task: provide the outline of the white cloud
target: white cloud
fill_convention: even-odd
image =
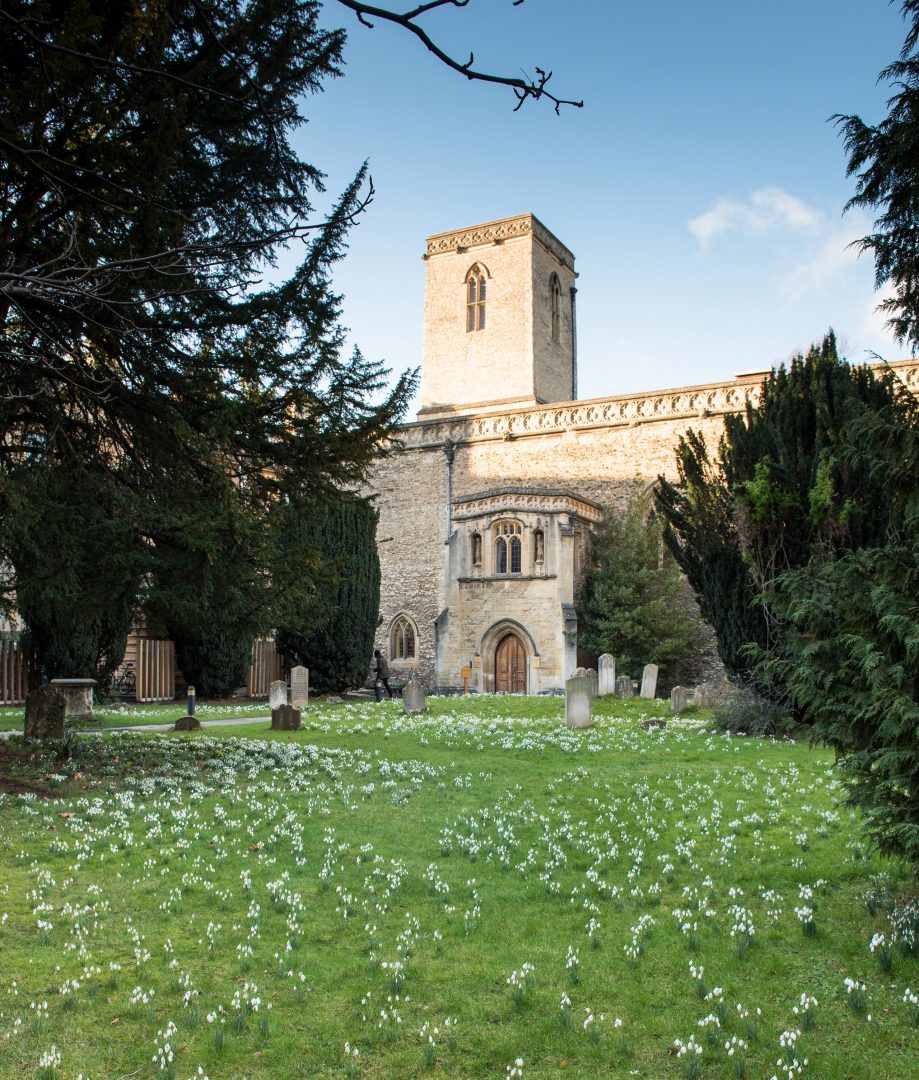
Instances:
[[[776,231],[808,231],[818,228],[825,219],[821,212],[778,187],[764,187],[751,192],[747,203],[725,198],[719,199],[711,209],[689,221],[688,225],[703,247],[708,247],[719,234],[732,231],[736,232],[760,234]]]
[[[870,222],[862,214],[855,212],[848,215],[840,222],[824,222],[803,248],[793,268],[783,278],[779,286],[785,299],[798,300],[812,293],[824,291],[850,275],[859,258],[859,248],[853,244],[870,231]],[[870,265],[871,258],[869,254],[864,257]]]

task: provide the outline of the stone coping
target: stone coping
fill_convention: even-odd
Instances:
[[[598,521],[602,515],[602,507],[597,503],[565,489],[506,487],[454,499],[452,519],[458,521],[506,512],[526,512],[544,514],[575,514],[592,521]]]
[[[741,412],[748,402],[757,403],[761,393],[761,383],[735,380],[709,384],[516,409],[482,415],[475,414],[406,424],[399,429],[397,440],[404,449],[423,449],[444,445],[529,438],[576,431],[695,419]],[[866,365],[877,371],[888,369],[909,389],[919,395],[919,361],[908,360],[891,363]]]

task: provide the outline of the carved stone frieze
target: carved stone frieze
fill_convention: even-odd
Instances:
[[[484,492],[454,500],[453,507],[453,520],[458,521],[497,514],[510,513],[576,514],[589,522],[598,522],[602,514],[601,506],[570,492],[560,490],[507,488],[499,490]]]
[[[692,419],[702,416],[723,415],[742,411],[748,401],[756,405],[762,389],[760,383],[732,380],[727,382],[639,395],[633,395],[512,410],[505,412],[408,424],[401,429],[399,439],[406,448],[422,448],[450,443],[469,443],[635,424]],[[919,393],[919,361],[902,361],[888,365],[889,369],[913,391]]]

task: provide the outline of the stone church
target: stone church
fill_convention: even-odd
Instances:
[[[415,675],[430,689],[461,689],[463,668],[471,668],[471,689],[531,693],[560,689],[578,661],[575,592],[591,530],[605,508],[621,506],[635,480],[675,475],[675,446],[690,426],[716,446],[724,418],[758,395],[764,371],[713,384],[577,401],[576,268],[574,254],[531,213],[497,221],[435,235],[427,239],[421,405],[416,421],[402,427],[399,448],[377,462],[371,482],[379,512],[378,545],[381,564],[381,620],[376,645],[389,659],[394,675]],[[919,389],[919,367],[914,361],[891,365],[910,387]]]

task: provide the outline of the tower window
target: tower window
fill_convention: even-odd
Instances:
[[[551,296],[550,300],[551,306],[551,336],[554,343],[560,343],[560,319],[561,289],[559,280],[557,275],[553,273],[550,280],[550,286]]]
[[[466,331],[470,332],[483,330],[485,326],[486,286],[485,274],[480,266],[474,265],[467,274],[466,281],[467,290],[466,303]]]

